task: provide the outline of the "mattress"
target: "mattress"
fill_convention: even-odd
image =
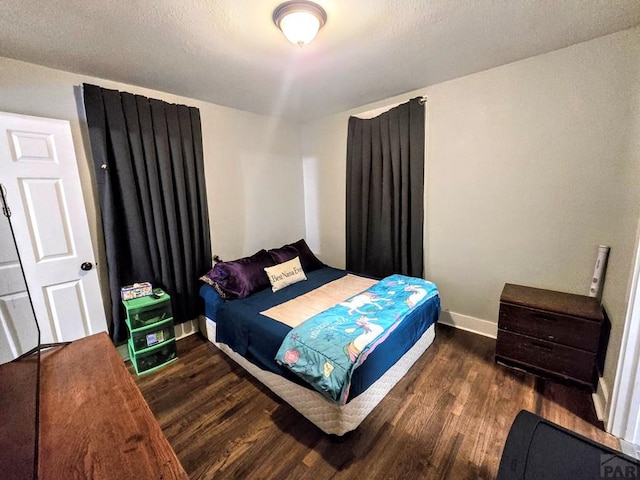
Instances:
[[[226,344],[216,341],[216,323],[204,316],[200,316],[200,329],[212,343],[283,400],[327,434],[343,435],[348,432],[356,429],[367,416],[403,377],[432,343],[435,337],[435,324],[431,325],[408,351],[364,392],[345,405],[338,405],[317,392],[306,387],[295,383],[275,373],[262,369],[239,354]]]

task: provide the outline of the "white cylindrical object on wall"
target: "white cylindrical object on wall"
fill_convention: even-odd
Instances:
[[[598,252],[593,275],[589,291],[589,296],[592,297],[601,298],[609,251],[611,250],[609,246],[600,245],[598,248]]]

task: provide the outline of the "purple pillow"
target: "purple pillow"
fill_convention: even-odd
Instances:
[[[222,297],[226,299],[243,298],[263,289],[270,287],[270,282],[264,268],[274,266],[275,262],[266,250],[263,249],[251,256],[232,261],[216,263],[212,269],[206,274],[201,279],[215,288]]]
[[[275,263],[278,264],[283,263],[292,259],[299,255],[297,250],[293,246],[289,245],[286,245],[277,249],[272,249],[268,251],[272,258]]]
[[[285,245],[277,249],[273,249],[268,252],[276,264],[282,263],[299,256],[302,268],[306,273],[324,267],[324,264],[315,256],[306,243],[304,239],[302,239],[294,243]]]

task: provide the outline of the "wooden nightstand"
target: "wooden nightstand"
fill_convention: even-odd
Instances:
[[[598,379],[598,372],[602,372],[610,327],[606,314],[596,298],[552,291],[510,284],[506,284],[501,295],[496,350],[495,358],[497,362],[547,378],[559,380],[595,391]]]

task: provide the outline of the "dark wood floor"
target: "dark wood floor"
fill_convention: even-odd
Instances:
[[[344,437],[326,435],[276,396],[198,334],[178,342],[179,360],[158,371],[136,378],[137,383],[191,479],[350,479],[354,478],[391,479],[493,479],[496,475],[500,456],[511,423],[520,409],[526,409],[593,439],[618,448],[616,440],[598,428],[590,394],[573,388],[542,380],[493,363],[495,341],[438,324],[435,342],[400,382],[357,429]]]

